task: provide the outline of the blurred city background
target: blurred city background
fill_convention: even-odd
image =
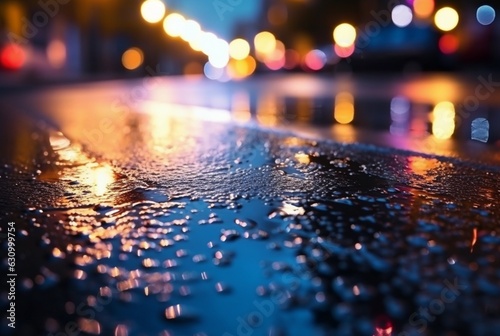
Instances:
[[[106,79],[173,77],[176,82],[161,86],[129,83],[132,88],[139,87],[139,96],[132,91],[125,100],[128,108],[144,98],[233,111],[235,115],[271,127],[297,122],[321,125],[352,125],[362,130],[371,129],[382,130],[396,136],[425,137],[429,135],[440,140],[455,138],[498,144],[500,137],[497,88],[500,84],[496,77],[500,62],[500,24],[492,3],[480,1],[398,0],[355,0],[347,2],[319,0],[126,0],[26,0],[22,1],[0,0],[0,92],[9,92],[13,88],[26,88],[48,83],[91,81]]]
[[[153,75],[197,75],[220,81],[239,80],[258,73],[275,72],[315,72],[328,73],[366,71],[393,71],[404,72],[466,70],[489,67],[497,69],[500,52],[500,27],[495,10],[488,1],[382,0],[329,1],[323,0],[129,0],[125,1],[115,0],[0,0],[0,75],[4,81],[44,81],[61,78],[102,78]]]
[[[15,221],[19,288],[16,298],[18,330],[0,324],[0,334],[36,335],[79,331],[87,335],[249,335],[255,331],[241,332],[241,321],[257,326],[254,335],[500,335],[500,265],[500,94],[500,21],[491,0],[0,0],[0,188],[0,212]],[[286,299],[263,318],[251,319],[259,302],[266,302],[278,292]],[[448,280],[465,285],[452,301],[442,298]],[[299,275],[299,287],[280,281],[288,275]],[[427,306],[434,315],[426,322],[422,308]],[[417,311],[425,325],[422,329],[414,319]],[[108,307],[100,306],[100,298],[110,298]],[[70,321],[79,329],[67,330]]]

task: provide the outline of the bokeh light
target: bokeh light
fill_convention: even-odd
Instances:
[[[353,54],[355,50],[355,45],[353,44],[347,47],[343,47],[336,44],[335,44],[334,48],[335,54],[341,58],[347,58],[353,55]]]
[[[256,67],[256,61],[252,56],[248,56],[244,59],[240,60],[235,59],[231,59],[228,65],[227,70],[229,75],[232,79],[237,80],[243,79],[251,75],[255,71]]]
[[[208,56],[210,53],[213,47],[214,43],[216,43],[218,39],[218,38],[214,33],[208,32],[204,32],[201,37],[200,44],[201,50],[204,54]]]
[[[436,138],[441,139],[449,139],[453,134],[455,130],[455,108],[452,102],[445,101],[437,104],[433,110],[432,119],[432,133]]]
[[[440,38],[439,43],[439,47],[440,51],[444,54],[452,54],[456,52],[458,50],[459,46],[459,40],[455,35],[451,34],[445,34]]]
[[[147,0],[142,3],[141,8],[141,14],[144,20],[150,23],[155,23],[160,22],[163,18],[165,14],[166,10],[164,3],[160,0]]]
[[[182,39],[187,42],[195,41],[200,35],[202,31],[201,30],[200,24],[193,20],[186,20],[183,26],[183,29],[180,35],[181,39]]]
[[[250,46],[249,44],[246,40],[239,38],[232,40],[229,46],[229,53],[232,58],[238,60],[242,60],[244,59],[249,55],[250,51]]]
[[[458,24],[459,20],[459,16],[456,10],[450,7],[444,7],[436,12],[434,20],[436,25],[440,30],[445,31],[450,31],[454,29]]]
[[[186,19],[181,15],[177,13],[172,13],[167,16],[163,22],[163,27],[165,31],[169,36],[173,37],[177,37],[181,35],[184,29],[185,23],[186,23]]]
[[[272,33],[265,31],[257,34],[254,39],[254,45],[257,52],[263,54],[267,54],[273,52],[276,47],[276,39],[275,37]]]
[[[0,54],[0,63],[6,68],[12,70],[17,70],[21,68],[25,63],[26,57],[24,50],[19,46],[15,44],[8,44],[3,49]]]
[[[228,42],[218,37],[212,33],[203,31],[199,23],[190,19],[186,20],[183,16],[177,13],[170,13],[165,19],[163,23],[163,27],[166,33],[172,37],[179,37],[183,40],[189,43],[190,47],[195,51],[201,51],[206,55],[211,66],[215,68],[225,68],[230,59],[230,48]],[[214,79],[222,80],[222,77],[214,76],[210,69],[205,72],[209,78]],[[247,51],[245,55],[236,55],[239,56],[246,56],[241,58],[244,59],[249,53],[250,46],[249,48],[247,41]],[[227,81],[231,78],[227,76],[222,75]]]
[[[410,107],[411,107],[410,102],[406,97],[400,96],[396,96],[398,97],[394,97],[391,101],[390,109],[391,113],[391,120],[396,122],[400,122],[407,121],[408,117],[409,117]]]
[[[94,167],[88,171],[89,174],[87,179],[84,180],[90,185],[93,186],[93,193],[97,196],[101,196],[105,194],[105,193],[109,191],[109,187],[115,180],[115,176],[112,168],[108,165],[103,165],[105,166],[100,166]]]
[[[213,44],[211,49],[208,55],[210,64],[217,68],[221,68],[225,67],[228,63],[230,58],[229,55],[229,44],[225,41],[221,39],[217,39]]]
[[[393,8],[391,15],[393,23],[397,26],[402,28],[407,26],[412,22],[413,16],[412,10],[407,6],[403,5],[398,5]]]
[[[434,5],[434,0],[414,0],[413,7],[415,14],[418,18],[424,19],[430,17],[432,14],[434,10],[435,4]]]
[[[350,46],[353,45],[356,39],[356,31],[354,27],[350,24],[346,23],[343,23],[339,25],[334,29],[333,36],[335,43],[341,47],[345,47],[345,48]]]
[[[138,67],[142,65],[144,57],[141,49],[133,47],[125,51],[122,56],[122,63],[125,68],[129,70],[133,70],[138,68]]]
[[[305,65],[310,69],[316,71],[320,70],[325,66],[327,59],[326,55],[323,51],[315,49],[316,50],[311,50],[305,57]]]
[[[49,43],[46,50],[47,58],[50,64],[55,68],[59,68],[63,67],[66,62],[67,54],[66,46],[61,40],[55,39]]]
[[[477,21],[482,25],[489,25],[495,20],[496,14],[495,10],[490,6],[486,5],[485,5],[478,7],[476,14]]]
[[[396,135],[402,135],[406,133],[408,128],[408,123],[410,116],[410,111],[411,105],[409,100],[406,97],[400,96],[392,98],[390,108],[391,120],[390,133]]]
[[[204,73],[207,78],[213,80],[218,80],[222,78],[224,74],[224,70],[223,68],[219,68],[213,67],[211,63],[209,62],[207,62],[204,67]]]
[[[264,62],[267,67],[271,70],[278,70],[284,67],[286,61],[285,56],[285,46],[282,41],[276,40],[275,48],[272,52],[265,54],[261,55],[257,55],[258,58]]]
[[[338,123],[343,124],[347,124],[351,123],[354,119],[354,98],[352,94],[348,92],[341,92],[336,95],[335,99],[334,118]]]
[[[282,69],[284,66],[286,61],[284,57],[280,58],[272,59],[268,59],[264,61],[264,62],[268,69],[275,71]]]

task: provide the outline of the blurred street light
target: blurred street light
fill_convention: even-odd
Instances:
[[[408,26],[412,21],[413,17],[413,15],[412,11],[408,6],[402,5],[396,5],[392,11],[391,15],[393,23],[397,26],[401,28]]]
[[[440,30],[445,31],[450,31],[454,29],[458,24],[459,20],[459,16],[456,10],[450,7],[444,7],[436,12],[434,20],[436,25]]]
[[[495,19],[496,14],[494,9],[491,6],[485,5],[481,6],[477,9],[476,15],[478,22],[482,25],[490,25]]]
[[[150,23],[155,23],[160,22],[163,18],[165,14],[166,10],[164,3],[160,0],[145,0],[141,6],[141,14],[144,20]]]
[[[250,51],[250,46],[249,44],[246,40],[240,38],[233,40],[229,45],[229,50],[230,56],[236,60],[242,60],[246,58],[249,55]]]
[[[335,99],[334,118],[338,123],[343,124],[347,124],[351,123],[354,119],[354,100],[353,95],[349,92],[341,92],[336,95]]]
[[[271,33],[266,31],[258,33],[255,37],[254,42],[255,48],[257,53],[263,54],[267,54],[273,52],[276,47],[276,40],[275,36]]]
[[[134,70],[138,68],[138,67],[142,65],[144,58],[142,50],[138,48],[133,47],[125,51],[122,56],[122,63],[125,68],[129,70]]]
[[[312,50],[306,55],[305,60],[305,65],[310,69],[316,71],[321,70],[325,65],[327,60],[327,56],[326,55],[323,51],[317,49],[313,50]]]
[[[171,13],[164,19],[163,23],[163,27],[165,31],[169,36],[173,37],[177,37],[181,35],[184,29],[184,26],[186,22],[186,19],[181,15],[177,13]]]
[[[432,119],[432,132],[435,137],[439,139],[449,139],[453,134],[455,130],[455,108],[452,102],[445,101],[437,104],[433,110]]]
[[[12,70],[17,70],[21,68],[24,64],[26,59],[26,55],[24,50],[16,44],[9,44],[3,48],[0,52],[0,64],[6,68]]]
[[[346,23],[342,23],[335,28],[333,32],[333,36],[335,43],[341,47],[347,48],[354,44],[354,43],[356,39],[356,31],[354,27],[350,24]]]
[[[418,18],[425,19],[431,16],[434,10],[434,0],[414,0],[413,5],[413,7],[415,14]]]

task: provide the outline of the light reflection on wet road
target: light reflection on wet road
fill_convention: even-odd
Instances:
[[[423,137],[395,150],[361,144],[342,144],[325,139],[347,134],[344,142],[380,142],[351,125],[336,125],[319,131],[308,124],[324,110],[330,119],[338,113],[348,120],[350,98],[345,93],[339,101],[323,101],[322,107],[311,108],[311,101],[293,100],[291,105],[281,105],[271,98],[245,103],[245,96],[233,95],[233,111],[166,104],[164,99],[145,98],[126,103],[97,88],[90,90],[53,91],[18,104],[20,110],[41,109],[43,114],[2,115],[2,156],[0,205],[18,225],[18,329],[25,335],[68,334],[72,327],[91,335],[440,335],[449,332],[460,335],[495,335],[500,329],[500,266],[496,257],[500,254],[499,210],[500,186],[497,150],[491,145],[475,146],[477,165],[452,141],[437,142],[436,148],[418,148],[430,138]],[[308,137],[287,131],[282,126],[287,114],[295,115],[289,128]],[[450,153],[455,157],[432,156],[429,152]],[[405,150],[427,151],[425,155]]]

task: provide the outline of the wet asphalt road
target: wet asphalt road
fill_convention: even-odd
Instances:
[[[236,92],[207,87],[202,108],[177,104],[189,98],[189,92],[167,90],[159,84],[146,95],[137,93],[146,84],[117,82],[11,96],[2,99],[0,201],[3,235],[10,220],[16,223],[16,333],[2,320],[1,335],[248,335],[500,335],[500,178],[500,161],[494,133],[488,144],[468,143],[459,138],[435,142],[429,136],[397,138],[389,149],[390,141],[344,124],[320,129],[302,111],[299,99],[282,106],[262,99],[255,115],[251,88],[248,106]],[[309,110],[331,116],[327,101]],[[221,97],[234,99],[233,111],[227,111]],[[1,300],[3,314],[8,303],[5,291]],[[295,107],[293,123],[283,121]],[[4,241],[1,258],[6,258],[7,245]],[[6,259],[1,272],[7,275]],[[489,111],[492,121],[498,114]],[[137,97],[129,99],[135,88]]]

